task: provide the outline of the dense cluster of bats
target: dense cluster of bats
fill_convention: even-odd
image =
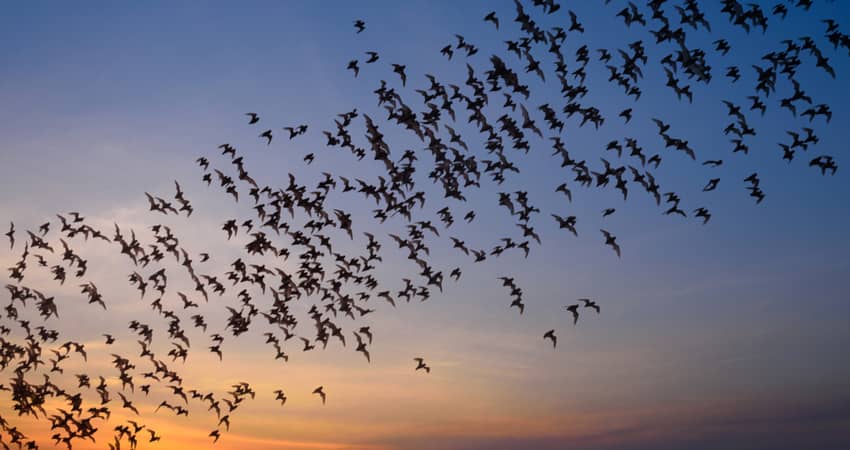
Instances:
[[[520,169],[517,159],[540,145],[551,145],[553,158],[570,177],[553,188],[571,202],[576,189],[612,188],[625,199],[641,187],[667,215],[691,216],[705,225],[712,217],[707,207],[685,208],[677,192],[664,192],[655,177],[663,155],[644,150],[652,145],[628,136],[607,140],[598,165],[573,157],[564,138],[564,127],[591,125],[602,132],[609,117],[601,106],[586,102],[588,70],[595,65],[637,106],[649,61],[646,45],[669,51],[657,62],[666,74],[666,85],[681,102],[694,102],[693,83],[710,84],[716,75],[708,60],[722,61],[734,49],[726,39],[716,39],[708,50],[691,45],[689,34],[712,31],[702,7],[719,7],[732,26],[754,34],[782,21],[791,11],[808,12],[812,0],[780,2],[767,12],[754,3],[649,0],[642,7],[630,1],[610,10],[629,29],[643,28],[651,38],[624,43],[621,49],[592,48],[581,42],[585,27],[578,15],[552,0],[534,0],[529,6],[515,0],[517,33],[505,40],[505,53],[474,57],[480,49],[460,35],[438,52],[453,62],[465,58],[467,78],[456,84],[429,73],[422,89],[406,90],[410,78],[405,64],[389,64],[390,76],[373,91],[386,118],[373,117],[357,108],[339,114],[330,129],[322,131],[329,148],[351,152],[357,161],[370,157],[384,172],[373,181],[325,173],[316,185],[303,184],[291,173],[282,187],[259,183],[248,173],[246,155],[231,144],[219,145],[220,155],[197,158],[201,181],[228,200],[252,207],[250,216],[222,218],[221,239],[238,241],[242,251],[223,274],[206,269],[217,256],[190,250],[167,224],[158,224],[139,234],[116,223],[112,229],[99,229],[79,212],[62,213],[31,229],[19,230],[12,223],[6,235],[11,250],[20,251],[9,271],[8,302],[0,312],[0,372],[9,375],[0,386],[3,408],[49,422],[54,445],[71,449],[77,440],[106,439],[112,449],[160,441],[161,434],[141,422],[142,412],[188,416],[190,410],[214,414],[217,425],[208,436],[218,442],[240,404],[261,394],[286,404],[285,390],[259,394],[245,381],[220,394],[192,389],[177,369],[198,347],[224,361],[223,343],[250,331],[262,332],[275,360],[288,361],[291,352],[324,349],[331,343],[356,350],[369,362],[373,331],[363,320],[382,306],[396,307],[398,301],[425,301],[444,288],[444,272],[455,282],[462,277],[462,267],[440,268],[430,260],[430,246],[439,239],[474,264],[514,251],[526,257],[542,240],[533,223],[536,217],[554,218],[559,228],[579,236],[579,218],[556,211],[543,215],[525,190],[498,192],[494,199],[516,224],[516,233],[499,239],[492,248],[469,244],[451,231],[456,215],[467,223],[476,220],[476,210],[465,201],[469,189],[497,188]],[[850,51],[850,38],[830,19],[824,21],[824,41],[807,36],[792,36],[748,67],[729,65],[721,73],[733,84],[752,71],[754,86],[745,99],[723,100],[730,122],[721,133],[730,137],[730,153],[748,153],[756,131],[750,123],[771,105],[805,121],[800,129],[787,130],[778,155],[789,162],[818,143],[814,125],[832,121],[830,105],[813,101],[795,75],[808,67],[835,79],[827,52]],[[126,280],[158,315],[157,323],[129,322],[125,336],[102,335],[107,349],[123,338],[138,342],[139,355],[112,353],[109,372],[64,373],[70,360],[80,365],[89,359],[85,344],[62,338],[57,329],[61,304],[51,287],[27,285],[28,274],[42,270],[59,285],[72,285],[91,308],[107,309],[117,302],[87,277],[89,263],[76,248],[87,241],[114,250],[135,267]],[[190,220],[196,206],[176,180],[173,194],[145,194],[150,214]],[[247,121],[265,146],[308,134],[308,124],[266,128],[260,114],[250,112]],[[397,280],[380,280],[375,269],[383,263],[387,245],[414,263],[418,271]],[[658,117],[652,119],[663,146],[697,162],[699,149]],[[353,212],[331,206],[330,195],[361,195],[374,204],[373,222],[355,224]],[[40,445],[6,417],[0,416],[0,447],[36,449]],[[572,327],[586,311],[601,312],[598,302],[584,297],[565,304],[565,323]],[[387,141],[379,127],[397,127],[422,145],[399,153]],[[523,292],[511,276],[498,277],[507,292],[506,307],[525,312]],[[534,106],[530,84],[537,81],[558,86],[563,98],[548,98]],[[224,329],[212,329],[201,308],[226,301]],[[355,77],[381,60],[378,51],[366,51],[366,60],[353,59],[345,66]],[[740,182],[757,204],[766,198],[757,172]],[[825,174],[835,174],[838,166],[831,155],[818,155],[807,164]],[[599,242],[621,256],[621,246],[612,230],[600,229]],[[165,397],[153,411],[139,411],[139,398],[157,392]],[[507,33],[505,19],[490,11],[483,17],[499,33]],[[555,17],[561,14],[563,26],[542,28],[535,16]],[[106,428],[112,411],[140,417]],[[400,229],[382,239],[375,230],[386,221]],[[312,302],[305,318],[296,317],[293,303]],[[431,366],[417,355],[411,370],[431,373]],[[612,114],[631,124],[635,105]],[[155,349],[154,334],[167,338],[168,352]],[[329,392],[319,385],[311,392],[325,405]],[[702,191],[716,190],[721,178],[711,176]],[[421,184],[432,183],[443,196],[427,194]],[[369,30],[363,20],[353,22],[357,34]],[[719,157],[700,164],[714,168],[725,163]],[[556,347],[556,329],[541,334]],[[195,335],[203,336],[207,344],[190,345]],[[184,279],[186,289],[175,288],[175,279]],[[602,211],[603,218],[616,212],[610,206]],[[311,164],[317,156],[309,152],[303,159]],[[568,38],[575,51],[564,52]],[[360,251],[345,252],[354,244]]]

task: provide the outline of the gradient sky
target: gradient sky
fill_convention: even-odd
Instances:
[[[626,127],[615,115],[632,101],[606,82],[607,70],[595,60],[589,67],[589,101],[600,106],[607,120],[599,132],[569,121],[563,136],[571,152],[595,165],[608,141],[634,135],[648,151],[665,157],[658,177],[663,189],[679,192],[687,210],[706,205],[714,214],[710,223],[664,216],[648,196],[633,189],[626,204],[616,192],[576,189],[571,204],[552,189],[572,175],[556,167],[548,142],[532,139],[532,153],[518,160],[523,171],[498,188],[489,182],[468,199],[480,216],[471,225],[456,223],[447,235],[460,236],[477,248],[491,248],[498,238],[517,231],[497,202],[497,192],[524,189],[543,212],[534,222],[544,241],[527,260],[515,253],[474,265],[450,249],[445,239],[432,241],[432,260],[447,268],[463,265],[463,278],[426,302],[379,309],[368,321],[375,331],[371,365],[351,349],[330,344],[325,352],[302,353],[292,346],[289,364],[276,363],[259,330],[224,344],[224,365],[201,348],[205,341],[196,334],[184,377],[191,386],[221,392],[240,379],[251,382],[259,396],[236,412],[217,449],[715,449],[850,448],[850,261],[850,181],[844,160],[850,138],[850,57],[819,40],[839,78],[835,80],[807,65],[798,76],[815,103],[829,102],[834,114],[831,124],[815,123],[821,143],[788,166],[775,144],[806,123],[777,108],[778,92],[765,116],[747,115],[758,132],[749,155],[731,154],[721,98],[743,104],[754,83],[749,63],[788,38],[822,35],[827,16],[850,27],[849,3],[817,1],[810,12],[793,11],[786,21],[772,20],[766,35],[732,29],[713,2],[703,2],[715,33],[688,33],[693,42],[706,44],[722,35],[734,46],[728,58],[707,51],[716,76],[709,87],[694,85],[694,105],[680,103],[664,85],[659,50],[647,44],[650,61],[633,121]],[[59,212],[79,211],[107,231],[114,222],[139,231],[162,220],[170,224],[189,248],[214,254],[211,271],[223,272],[241,247],[224,239],[220,223],[250,210],[205,187],[193,159],[204,154],[222,165],[215,146],[227,141],[237,146],[258,182],[284,186],[289,172],[314,185],[323,171],[374,178],[379,167],[325,147],[320,130],[332,129],[334,115],[356,108],[378,119],[395,155],[420,144],[387,122],[372,93],[382,78],[397,86],[389,63],[407,64],[406,101],[421,106],[413,90],[427,87],[425,72],[459,85],[467,76],[462,57],[449,62],[438,51],[459,33],[481,49],[470,61],[482,78],[489,54],[497,52],[520,72],[516,59],[505,54],[503,41],[517,36],[512,1],[340,2],[86,2],[27,2],[7,5],[0,19],[0,135],[1,225],[13,219],[20,230],[33,229]],[[123,280],[134,268],[108,244],[79,244],[91,261],[91,276],[107,295],[108,313],[86,307],[74,284],[60,288],[45,274],[32,273],[24,283],[63,298],[60,329],[91,347],[88,370],[107,370],[109,349],[97,345],[101,331],[128,337],[115,347],[131,355],[139,348],[124,330],[131,317],[155,318]],[[650,35],[637,27],[629,31],[614,16],[624,2],[561,1],[580,16],[588,33],[567,39],[564,52],[571,56],[578,46],[613,49]],[[147,423],[163,434],[162,449],[207,447],[216,421],[196,407],[188,419],[151,413],[163,396],[137,397]],[[169,197],[178,178],[197,209],[191,220],[157,217],[146,211],[145,191]],[[671,133],[689,139],[701,160],[721,157],[728,163],[719,169],[707,169],[663,147],[651,118],[660,117],[672,125]],[[555,85],[524,76],[534,93],[529,105],[563,105]],[[328,201],[356,212],[355,231],[369,231],[369,201],[337,196]],[[590,296],[602,305],[600,316],[585,314],[574,328],[562,306]],[[512,275],[524,292],[527,310],[519,317],[497,276]],[[817,154],[834,154],[841,169],[826,178],[805,163]],[[415,267],[397,253],[379,272],[392,280],[413,272]],[[758,170],[767,199],[756,206],[740,180]],[[548,213],[579,216],[579,238],[558,229]],[[614,231],[624,251],[621,260],[602,244],[599,227]],[[309,123],[307,136],[288,143],[280,127]],[[731,87],[722,75],[723,66],[740,64],[746,77]],[[413,372],[415,356],[424,356],[433,368],[431,375]],[[569,24],[565,10],[540,20],[546,26]],[[255,135],[269,127],[280,131],[268,148]],[[392,253],[391,224],[379,229],[385,253]],[[20,254],[2,246],[0,264],[9,268]],[[503,24],[500,32],[480,18],[495,9]],[[555,327],[560,343],[555,351],[540,336]],[[329,400],[324,408],[310,391],[324,384]],[[288,393],[289,402],[281,408],[270,393],[280,387]],[[361,75],[355,79],[345,66],[353,57],[361,60]],[[706,179],[721,176],[717,192],[701,193]],[[212,322],[224,323],[219,304],[207,306]],[[247,110],[261,114],[260,128],[246,125]],[[367,49],[381,53],[378,64],[363,65]],[[435,192],[425,208],[432,214],[443,205]],[[365,19],[367,31],[355,36],[352,20]],[[0,396],[0,414],[11,417],[6,397]],[[300,158],[314,151],[317,162],[307,167]],[[605,207],[617,207],[615,215],[600,219]],[[457,220],[469,207],[452,205]]]

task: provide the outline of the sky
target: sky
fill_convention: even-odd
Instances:
[[[573,176],[552,158],[550,143],[534,137],[529,155],[514,155],[522,171],[498,186],[488,181],[463,204],[444,201],[433,186],[422,214],[437,223],[436,210],[450,204],[457,222],[430,242],[432,259],[444,268],[463,267],[463,277],[426,301],[378,306],[365,322],[376,333],[369,363],[350,346],[329,345],[326,351],[299,352],[300,343],[288,343],[289,363],[276,362],[259,329],[225,341],[223,362],[203,350],[205,337],[192,331],[193,350],[181,370],[188,385],[221,393],[238,381],[249,381],[258,394],[232,415],[230,428],[214,449],[710,449],[850,448],[850,331],[849,180],[843,163],[850,136],[850,57],[823,40],[824,17],[850,27],[850,4],[817,0],[811,11],[793,10],[784,22],[773,17],[765,34],[732,28],[717,6],[701,2],[714,31],[688,31],[688,41],[705,48],[715,77],[707,87],[693,82],[694,104],[676,101],[657,62],[665,54],[642,26],[625,27],[615,15],[627,2],[561,1],[563,9],[547,18],[535,10],[542,26],[568,26],[567,8],[576,12],[587,33],[569,36],[563,48],[570,59],[579,45],[613,50],[643,38],[649,58],[637,103],[606,82],[607,70],[594,58],[588,69],[588,102],[599,106],[607,120],[598,131],[569,119],[562,136],[571,153],[597,167],[599,157],[625,165],[603,149],[608,141],[630,136],[664,160],[656,175],[664,191],[675,190],[687,212],[704,205],[713,212],[710,223],[664,215],[648,195],[633,188],[626,203],[617,191],[574,188],[571,203],[553,189]],[[224,273],[243,245],[225,238],[221,223],[251,213],[246,201],[235,204],[203,183],[194,159],[203,155],[219,166],[227,164],[216,147],[228,141],[240,150],[253,177],[262,183],[285,187],[292,172],[300,182],[316,184],[325,172],[374,180],[381,166],[326,147],[321,130],[333,130],[336,115],[355,108],[378,120],[396,158],[408,147],[423,153],[422,144],[386,121],[373,93],[383,78],[421,109],[415,90],[427,88],[426,73],[462,86],[468,61],[482,78],[490,54],[499,53],[534,92],[527,106],[563,105],[556,83],[529,76],[503,44],[518,35],[513,2],[457,2],[88,2],[84,4],[30,2],[7,5],[0,21],[0,135],[1,225],[14,220],[20,234],[49,220],[58,229],[54,214],[77,210],[110,235],[114,222],[148,236],[151,224],[168,223],[188,249],[213,255],[205,271]],[[108,311],[87,308],[74,280],[59,287],[47,272],[32,270],[24,284],[61,298],[60,319],[51,325],[89,348],[88,365],[74,358],[62,378],[81,371],[110,373],[110,352],[133,354],[139,348],[125,326],[132,318],[160,321],[124,280],[135,268],[109,244],[75,243],[90,260],[90,276],[107,296]],[[834,80],[807,60],[797,77],[815,103],[830,103],[833,120],[812,123],[821,141],[788,165],[776,144],[809,123],[777,107],[791,84],[781,79],[765,116],[746,114],[757,132],[748,155],[731,152],[722,99],[744,104],[755,83],[751,64],[786,38],[814,37],[838,75]],[[503,236],[516,236],[515,223],[498,204],[498,193],[525,189],[541,213],[532,220],[543,241],[525,258],[515,252],[477,264],[451,248],[448,236],[459,236],[475,248],[490,248]],[[134,396],[146,423],[164,438],[142,448],[213,448],[207,435],[217,423],[198,403],[187,418],[152,411],[165,396]],[[398,290],[399,279],[418,272],[387,235],[403,226],[397,221],[377,227],[370,220],[371,200],[335,194],[327,201],[354,213],[356,242],[339,235],[340,249],[366,245],[361,232],[374,231],[383,245],[384,263],[376,270]],[[177,179],[197,209],[190,220],[149,213],[144,193],[171,196]],[[662,146],[652,117],[669,122],[672,134],[688,139],[701,160],[722,158],[725,165],[712,170]],[[16,417],[6,392],[0,392],[0,414],[34,435],[50,439],[44,423]],[[458,34],[479,48],[478,56],[448,60],[438,52]],[[589,296],[602,306],[599,316],[584,311],[575,327],[563,306]],[[202,307],[213,328],[224,329],[223,306],[235,303],[231,293]],[[519,316],[499,276],[512,276],[523,290],[527,311]],[[825,177],[806,163],[819,154],[834,154],[840,170]],[[756,206],[742,179],[757,170],[767,199]],[[579,217],[578,237],[557,228],[551,213]],[[482,143],[459,110],[457,127],[480,156]],[[620,259],[605,245],[598,228],[612,230],[623,250]],[[309,133],[289,142],[281,127],[309,123]],[[721,73],[727,65],[740,64],[744,78],[732,86]],[[0,244],[0,262],[5,269],[19,259],[21,246],[11,252]],[[402,89],[389,64],[407,65],[408,84]],[[721,36],[734,48],[725,58],[709,48]],[[501,19],[500,31],[480,19],[492,9]],[[413,358],[422,356],[433,369],[429,375],[415,369]],[[267,127],[277,131],[269,147],[256,136]],[[105,448],[109,431],[95,445],[80,441],[74,448]],[[325,406],[310,391],[320,384],[329,395]],[[701,192],[708,178],[721,177],[717,191]],[[557,330],[557,349],[541,338],[548,329]],[[635,116],[628,125],[616,113],[631,105]],[[274,389],[284,389],[289,399],[283,407],[274,400]],[[118,335],[116,347],[104,346],[100,333]],[[359,58],[361,74],[356,78],[344,67]],[[380,53],[378,64],[364,64],[366,50]],[[470,208],[479,216],[469,225],[459,219]],[[355,35],[353,20],[364,19],[367,30]],[[307,327],[307,303],[294,306]],[[128,416],[117,410],[104,431]],[[257,126],[247,124],[248,110],[261,115]],[[155,344],[164,354],[170,347],[162,334]],[[310,151],[317,157],[311,166],[301,160]],[[603,219],[602,210],[610,206],[617,212]],[[176,290],[192,288],[176,278]]]

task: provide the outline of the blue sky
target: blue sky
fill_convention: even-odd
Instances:
[[[845,2],[817,2],[810,12],[793,11],[785,22],[773,19],[766,35],[732,29],[714,5],[704,4],[714,33],[689,32],[689,41],[705,47],[715,78],[707,88],[693,83],[694,105],[676,101],[657,63],[663,54],[640,27],[627,30],[614,15],[622,6],[565,1],[561,12],[539,20],[546,26],[569,24],[565,9],[575,10],[588,30],[583,36],[570,35],[564,47],[569,59],[580,44],[612,50],[643,38],[650,58],[637,105],[607,82],[607,70],[595,60],[588,67],[589,102],[600,107],[607,120],[599,131],[568,121],[563,137],[570,152],[596,167],[608,141],[635,136],[649,154],[660,153],[664,162],[656,174],[663,191],[676,190],[686,210],[706,205],[714,214],[709,224],[662,215],[648,195],[633,188],[626,203],[616,191],[573,189],[573,203],[552,191],[572,174],[558,167],[547,142],[533,138],[531,154],[516,158],[523,171],[500,187],[488,182],[463,205],[450,203],[456,219],[473,206],[480,217],[469,226],[459,222],[441,235],[460,236],[477,248],[492,248],[499,237],[517,233],[513,222],[497,204],[497,193],[523,189],[543,212],[533,221],[543,240],[527,260],[515,253],[474,265],[451,249],[446,239],[432,241],[433,260],[448,268],[463,264],[464,278],[427,302],[379,312],[372,325],[384,339],[376,339],[371,367],[353,352],[333,349],[286,367],[296,386],[313,382],[304,375],[331,371],[342,406],[336,413],[305,406],[299,412],[319,426],[303,428],[298,439],[405,448],[427,435],[444,448],[682,448],[714,448],[752,441],[752,448],[780,448],[780,442],[823,444],[818,448],[842,448],[850,439],[844,427],[850,420],[850,365],[845,355],[850,338],[850,265],[847,261],[850,183],[844,164],[850,124],[849,56],[821,39],[826,16],[850,27],[850,6]],[[0,220],[32,228],[61,211],[79,210],[105,224],[130,222],[140,228],[159,219],[146,214],[143,191],[169,193],[176,178],[199,205],[196,223],[175,223],[194,244],[230,256],[236,252],[217,229],[224,218],[246,213],[203,185],[193,162],[199,155],[217,156],[216,145],[231,141],[244,155],[253,175],[265,183],[285,185],[289,171],[314,184],[323,172],[375,178],[380,167],[325,147],[321,130],[332,129],[334,116],[355,107],[379,120],[395,155],[422,145],[387,122],[372,93],[382,78],[401,89],[389,63],[407,64],[406,102],[422,107],[413,89],[427,88],[426,72],[460,86],[467,73],[460,54],[448,62],[438,51],[459,33],[481,50],[469,60],[481,78],[490,54],[498,52],[533,89],[529,110],[545,102],[563,106],[556,85],[524,75],[516,58],[505,52],[503,41],[518,36],[512,2],[379,2],[124,3],[92,2],[84,5],[42,1],[8,5],[0,21],[0,90],[1,178]],[[781,80],[766,115],[746,114],[757,131],[749,155],[734,154],[722,130],[727,122],[722,98],[744,105],[754,83],[751,60],[781,45],[782,38],[815,36],[839,76],[834,81],[807,61],[798,78],[815,103],[828,102],[834,114],[830,124],[815,120],[819,144],[787,165],[776,143],[786,141],[785,131],[808,125],[776,107],[791,85]],[[653,116],[671,123],[671,134],[689,139],[701,160],[723,158],[725,166],[712,170],[668,149],[657,136]],[[524,290],[528,310],[520,318],[495,278],[510,273]],[[585,315],[573,328],[562,305],[590,296],[603,306],[600,316]],[[355,212],[357,231],[370,231],[368,201],[339,195],[329,200]],[[407,362],[420,353],[436,362],[434,382],[409,377]],[[818,154],[834,154],[840,168],[835,176],[822,176],[806,162]],[[748,197],[742,178],[757,170],[768,198],[758,206]],[[557,228],[549,213],[579,216],[579,238]],[[598,228],[614,231],[624,251],[620,260],[603,244]],[[286,142],[281,127],[309,123],[309,135]],[[731,87],[721,72],[728,64],[740,65],[745,78]],[[436,222],[440,193],[430,187],[425,216]],[[237,434],[282,440],[275,432],[245,425]],[[721,35],[734,49],[724,58],[706,46]],[[539,336],[551,327],[559,330],[559,348],[553,352]],[[397,278],[414,267],[390,264],[380,273]],[[480,18],[494,9],[503,23],[499,32]],[[270,126],[278,132],[268,148],[255,135]],[[354,391],[376,396],[363,415]],[[351,58],[360,59],[361,73],[356,80],[344,67]],[[255,354],[243,367],[263,368],[269,355]],[[615,115],[630,105],[635,116],[627,126]],[[708,178],[722,178],[716,192],[700,192]],[[242,113],[258,111],[262,122],[251,128]],[[385,251],[394,246],[386,236],[398,223],[380,228]],[[693,441],[675,432],[684,427],[702,430]],[[364,65],[365,50],[381,54],[378,64]],[[763,430],[784,428],[787,420],[798,426],[770,437]],[[555,419],[576,420],[577,431],[565,430]],[[355,36],[352,21],[364,18],[367,30]],[[382,396],[375,379],[398,389]],[[300,158],[313,151],[317,162],[307,167]],[[601,219],[602,209],[615,206],[615,215]],[[265,412],[262,405],[244,414],[253,417]],[[16,255],[0,253],[6,268]],[[395,427],[408,431],[410,438],[389,432]],[[68,322],[70,333],[89,333]],[[96,273],[111,277],[108,263]],[[503,424],[505,433],[494,433],[492,424]],[[423,423],[423,436],[409,431]]]

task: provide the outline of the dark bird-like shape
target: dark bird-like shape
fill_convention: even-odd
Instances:
[[[600,309],[599,305],[595,302],[589,299],[585,298],[578,299],[578,301],[580,301],[584,303],[583,307],[588,308],[590,308],[595,309],[597,313],[600,313]]]
[[[373,334],[369,326],[362,326],[364,327],[360,327],[358,331],[363,334],[368,338],[369,344],[371,344],[373,339]]]
[[[541,130],[535,125],[535,121],[531,119],[529,113],[524,105],[520,104],[521,111],[523,118],[522,128],[531,130],[541,138],[543,137]]]
[[[713,191],[717,186],[720,180],[720,178],[712,178],[714,179],[710,179],[703,189],[704,192]]]
[[[705,208],[701,207],[694,210],[695,217],[704,219],[703,220],[703,224],[705,224],[710,220],[711,216],[710,212]]]
[[[556,192],[563,192],[567,197],[570,202],[572,201],[572,194],[570,190],[568,188],[566,183],[563,183],[557,187],[555,191]]]
[[[570,26],[568,31],[577,31],[580,33],[584,33],[585,30],[582,24],[578,20],[577,16],[574,12],[570,10],[568,14],[570,18]]]
[[[552,213],[552,217],[555,218],[559,225],[559,228],[568,230],[577,236],[577,232],[575,227],[576,221],[576,216],[561,217],[561,216]]]
[[[358,60],[355,59],[348,62],[346,69],[348,70],[352,70],[354,73],[356,78],[359,74],[359,71]]]
[[[665,215],[677,214],[682,216],[683,217],[687,217],[685,211],[678,207],[678,201],[676,201],[671,207],[664,212]]]
[[[370,64],[375,62],[379,60],[379,56],[377,52],[371,51],[367,51],[366,53],[369,57],[365,62],[366,64]]]
[[[139,415],[139,411],[138,410],[123,394],[119,392],[118,395],[121,399],[123,404],[122,405],[123,407],[132,411],[137,415]]]
[[[719,52],[721,52],[722,55],[726,55],[731,49],[728,42],[724,39],[720,39],[713,42],[715,46],[715,50]]]
[[[323,386],[319,386],[312,391],[312,394],[316,394],[320,396],[323,404],[323,406],[326,402],[326,394],[323,389]]]
[[[557,338],[555,334],[554,333],[555,329],[552,329],[544,333],[543,337],[544,341],[546,339],[550,339],[552,342],[553,348],[556,348],[557,344]]]
[[[283,390],[278,389],[273,392],[275,395],[275,400],[279,401],[281,402],[281,406],[285,405],[287,398]]]
[[[741,77],[740,72],[740,70],[735,66],[729,66],[726,70],[725,76],[731,78],[733,83],[737,82],[740,78]]]
[[[311,342],[311,341],[305,338],[301,337],[300,339],[304,344],[302,351],[309,351],[314,349],[315,347]]]
[[[259,137],[267,139],[267,145],[270,145],[272,141],[273,136],[272,135],[272,131],[273,130],[269,129],[260,134]]]
[[[259,120],[258,114],[253,112],[248,112],[250,113],[246,113],[245,115],[250,117],[249,124],[254,124],[258,122]]]
[[[417,357],[413,359],[417,364],[415,371],[420,369],[426,371],[426,373],[430,373],[430,367],[425,363],[423,358],[419,357]]]
[[[657,118],[653,118],[652,121],[657,125],[658,129],[658,133],[663,136],[664,136],[666,132],[670,129],[670,125]]]
[[[621,255],[621,250],[619,246],[616,241],[616,237],[606,230],[600,229],[601,233],[605,236],[605,244],[611,246],[619,258]]]
[[[10,242],[10,249],[14,249],[15,239],[15,227],[13,222],[10,222],[10,229],[5,234],[8,238]]]
[[[838,167],[834,160],[832,156],[825,155],[821,155],[812,159],[809,163],[809,167],[816,167],[820,168],[822,175],[825,175],[828,170],[832,173],[830,174],[834,176],[837,171]]]
[[[565,309],[571,313],[573,317],[573,321],[574,325],[577,324],[577,321],[579,317],[578,308],[581,305],[577,304],[573,304],[565,307]]]
[[[522,315],[524,311],[525,305],[522,300],[522,297],[517,296],[514,300],[513,300],[509,306],[510,307],[516,307],[518,308],[521,315]]]
[[[496,15],[495,11],[491,11],[485,16],[483,20],[486,21],[492,22],[495,26],[498,31],[499,27],[499,20]]]
[[[743,181],[750,183],[753,187],[758,187],[760,183],[760,180],[757,173],[754,172],[746,177]]]
[[[365,23],[362,19],[358,19],[354,21],[354,26],[357,30],[357,35],[365,30]]]
[[[392,65],[393,71],[394,73],[398,74],[402,82],[402,85],[405,86],[407,77],[405,73],[405,70],[406,66],[404,65],[397,64],[393,63]]]
[[[450,44],[443,47],[440,51],[440,53],[446,56],[450,61],[452,57],[454,52],[453,53],[452,45]]]
[[[152,443],[157,442],[161,440],[161,436],[157,435],[155,430],[151,429],[147,429],[146,431],[150,434],[149,443]]]
[[[354,333],[356,340],[357,338],[358,344],[355,350],[356,351],[361,352],[365,357],[367,360],[367,362],[371,362],[370,354],[366,346],[366,344],[362,339],[358,333]]]

